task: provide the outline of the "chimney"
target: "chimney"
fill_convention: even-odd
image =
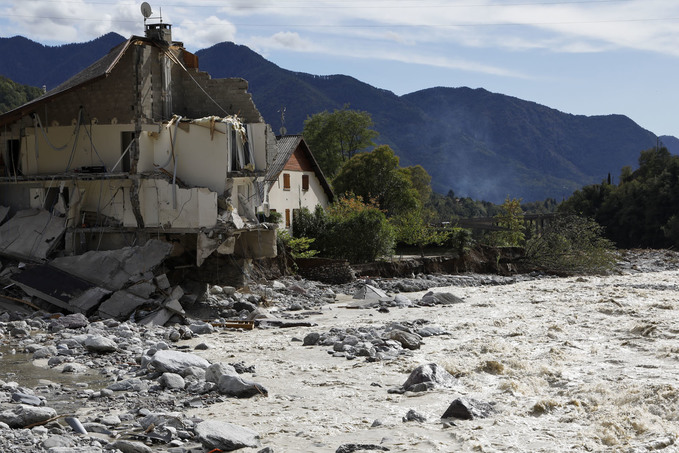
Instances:
[[[172,44],[171,24],[167,24],[160,22],[162,23],[150,24],[145,24],[145,36],[149,39],[156,41],[164,42],[165,44],[170,45]]]

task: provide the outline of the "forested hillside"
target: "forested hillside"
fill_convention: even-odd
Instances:
[[[213,78],[240,77],[247,79],[255,102],[267,122],[278,132],[284,125],[288,133],[301,133],[305,118],[318,112],[339,110],[345,106],[370,113],[380,135],[375,142],[392,146],[404,166],[421,164],[432,177],[432,188],[440,194],[452,190],[459,196],[501,202],[507,195],[528,201],[565,198],[584,185],[600,182],[617,169],[627,165],[637,166],[636,157],[640,151],[656,145],[658,137],[621,115],[587,117],[567,114],[535,103],[481,89],[436,87],[401,96],[369,85],[346,75],[320,76],[296,72],[280,68],[246,47],[230,43],[222,43],[197,52],[201,69],[210,73]],[[0,64],[0,73],[21,84],[52,88],[95,61],[124,39],[121,35],[110,33],[90,42],[53,47],[44,46],[22,37],[0,38],[0,49],[4,57]],[[662,137],[671,150],[678,143],[674,137]]]
[[[5,77],[0,76],[0,113],[3,113],[13,109],[41,95],[42,94],[42,90],[36,87],[19,84]]]

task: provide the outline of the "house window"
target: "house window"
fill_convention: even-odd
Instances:
[[[308,191],[309,189],[309,175],[302,175],[302,190],[304,191]]]
[[[290,174],[288,173],[284,173],[283,176],[283,189],[286,190],[290,190],[291,187],[290,182]]]
[[[286,209],[285,212],[285,226],[286,228],[290,228],[291,223],[290,214],[290,209]]]

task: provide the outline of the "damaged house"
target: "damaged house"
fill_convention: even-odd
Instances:
[[[263,203],[258,189],[265,177],[268,164],[274,157],[276,138],[255,107],[244,79],[214,79],[198,69],[198,58],[172,39],[169,23],[145,24],[145,37],[133,36],[108,54],[67,81],[33,101],[0,116],[0,253],[21,260],[43,262],[54,254],[77,255],[94,250],[113,250],[144,243],[153,238],[173,244],[173,255],[191,256],[189,263],[198,267],[209,257],[217,255],[240,260],[276,256],[276,226],[258,223],[256,213]]]
[[[188,283],[243,285],[252,259],[276,256],[276,226],[258,222],[256,214],[262,204],[259,189],[276,150],[276,138],[255,107],[244,79],[214,79],[198,69],[198,58],[184,49],[182,43],[172,41],[170,24],[145,24],[145,37],[133,36],[93,64],[43,96],[0,116],[0,254],[29,264],[22,269],[1,269],[0,278],[29,295],[71,312],[160,324],[183,313],[183,305],[200,298],[201,289],[185,293],[184,288]],[[5,293],[0,297],[25,303],[25,296],[11,297]]]

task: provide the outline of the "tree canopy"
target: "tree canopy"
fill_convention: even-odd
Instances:
[[[387,212],[388,216],[402,214],[417,207],[420,194],[415,188],[410,178],[410,172],[399,166],[399,159],[388,145],[380,145],[370,152],[366,152],[355,155],[345,163],[333,181],[335,192],[340,194],[352,193],[366,200],[374,200],[381,209]]]
[[[657,147],[640,152],[639,168],[632,172],[629,167],[623,168],[618,186],[606,182],[588,186],[577,191],[559,207],[560,211],[594,218],[598,223],[606,228],[606,236],[622,248],[639,247],[661,248],[679,245],[679,162],[679,156],[671,155],[665,147]]]
[[[373,128],[373,121],[371,115],[367,112],[352,110],[346,104],[343,109],[332,112],[324,111],[309,117],[305,120],[303,134],[305,140],[312,150],[324,174],[331,178],[335,176],[343,164],[358,152],[375,145],[373,141],[379,134]]]
[[[5,77],[0,76],[0,113],[4,113],[22,105],[43,94],[42,90],[38,88],[26,85],[19,84]]]

